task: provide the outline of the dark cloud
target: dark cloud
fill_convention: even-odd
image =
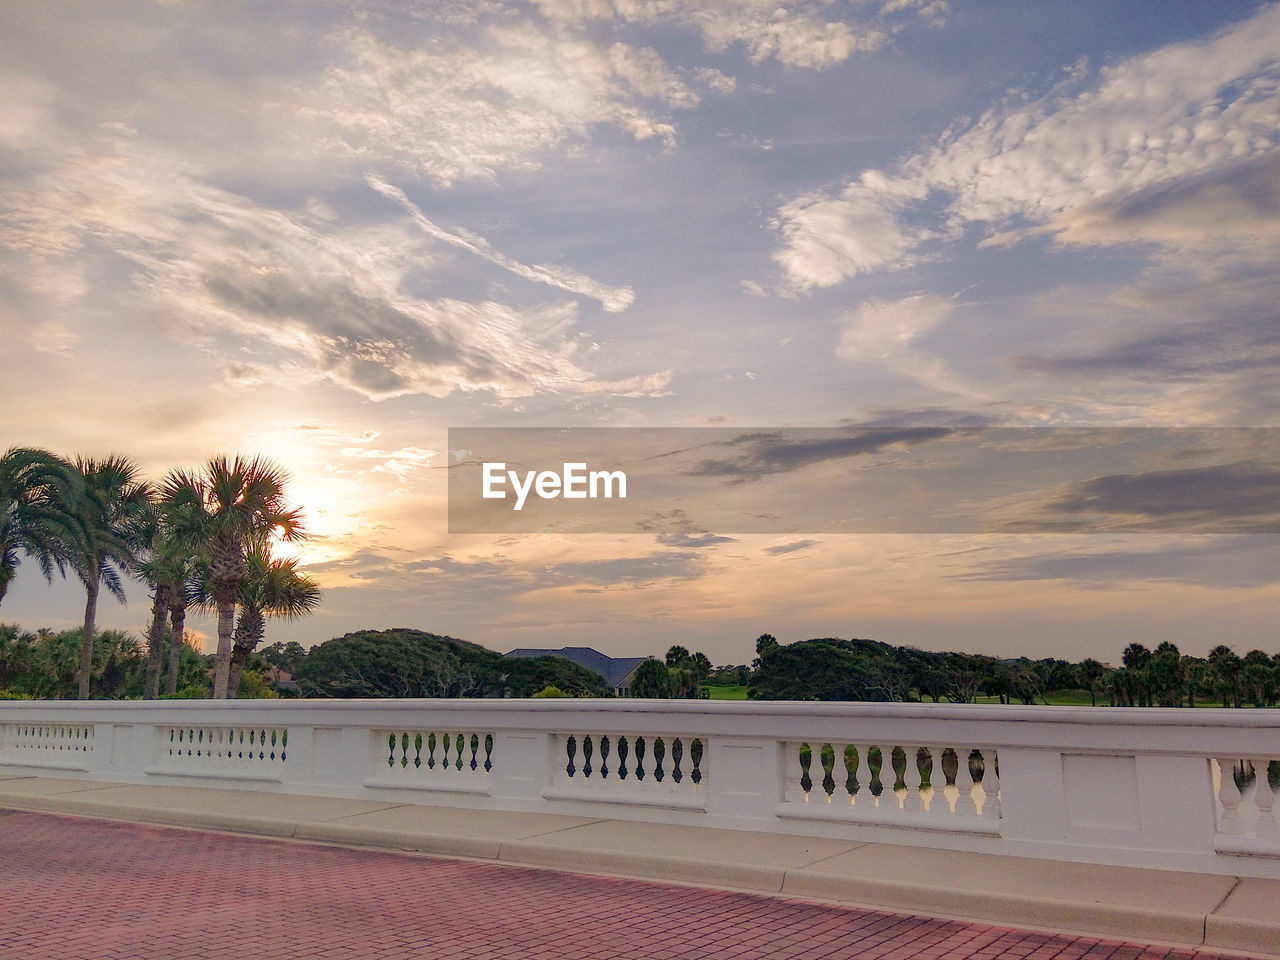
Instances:
[[[747,449],[745,453],[731,458],[702,460],[687,471],[690,476],[723,477],[739,483],[757,479],[764,476],[793,471],[812,464],[876,453],[895,444],[918,444],[946,437],[953,433],[953,429],[940,427],[914,427],[859,430],[846,436],[825,436],[814,439],[788,439],[779,432],[744,434],[728,442],[728,446]]]
[[[1224,207],[1249,215],[1260,224],[1271,225],[1280,213],[1280,196],[1275,187],[1280,174],[1280,164],[1273,154],[1212,169],[1199,174],[1158,183],[1110,202],[1104,201],[1093,205],[1090,211],[1095,216],[1103,212],[1110,222],[1121,225],[1159,225],[1167,228],[1171,221],[1187,226],[1216,230],[1222,230],[1221,218]]]
[[[809,539],[805,539],[785,544],[777,545],[765,548],[763,552],[773,556],[789,554],[805,550],[811,547],[818,545],[821,541]]]
[[[1280,582],[1280,539],[1273,535],[1253,536],[1216,536],[1209,542],[1145,551],[1121,549],[1111,551],[1061,552],[1015,557],[983,564],[975,570],[953,578],[964,581],[1036,581],[1059,580],[1076,581],[1093,586],[1106,586],[1135,581],[1176,581],[1223,589],[1264,587]]]
[[[991,415],[942,407],[922,408],[879,408],[874,410],[868,418],[861,420],[844,419],[838,422],[841,427],[850,428],[921,427],[944,427],[961,428],[998,426],[1003,420]]]
[[[666,533],[658,536],[657,540],[661,545],[679,548],[699,548],[713,546],[720,544],[738,542],[736,538],[706,533],[697,535],[686,533]]]
[[[538,586],[557,586],[576,583],[600,585],[604,584],[625,583],[636,585],[669,579],[688,580],[697,579],[706,573],[706,558],[697,554],[677,552],[663,552],[643,556],[611,558],[598,560],[562,563],[545,568],[538,576]]]
[[[1175,523],[1182,530],[1190,523],[1204,523],[1220,530],[1224,525],[1237,532],[1280,533],[1280,469],[1253,460],[1201,467],[1104,476],[1073,484],[1067,491],[1044,504],[1045,513],[1087,518],[1093,527],[1103,517],[1120,519],[1123,524],[1158,530]]]
[[[1008,363],[1017,370],[1063,377],[1104,378],[1112,377],[1159,378],[1164,380],[1197,379],[1207,376],[1251,370],[1274,368],[1280,361],[1280,319],[1273,306],[1261,312],[1231,317],[1214,316],[1213,320],[1184,323],[1156,333],[1120,342],[1094,353],[1054,357],[1027,355],[1009,358]]]

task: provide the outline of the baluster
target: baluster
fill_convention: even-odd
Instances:
[[[483,767],[486,773],[491,772],[492,768],[493,734],[486,734],[484,741],[485,755],[485,760]]]
[[[594,750],[594,746],[590,735],[584,735],[582,742],[582,749],[584,760],[582,770],[584,778],[590,779],[593,770],[591,762]]]
[[[433,731],[428,731],[427,740],[428,752],[427,769],[434,771],[437,762],[434,755],[437,747],[437,734]]]
[[[984,795],[982,814],[983,819],[999,819],[1001,815],[1000,809],[999,790],[998,755],[994,749],[984,749],[982,753],[984,764],[984,770],[981,784]]]
[[[692,768],[690,779],[695,789],[699,786],[703,778],[701,770],[701,764],[703,757],[703,741],[699,738],[692,741],[690,749],[690,757]]]
[[[455,772],[461,772],[464,768],[464,745],[465,741],[462,733],[456,734],[455,745],[455,757],[454,768]]]
[[[684,775],[681,769],[681,762],[683,755],[683,741],[679,738],[674,738],[671,749],[672,763],[672,779],[677,786],[682,782]]]
[[[1273,838],[1280,834],[1274,811],[1275,795],[1271,788],[1268,775],[1270,762],[1269,758],[1257,757],[1252,760],[1255,773],[1255,789],[1254,800],[1257,811],[1255,830],[1257,836]]]
[[[1219,758],[1217,762],[1219,767],[1220,781],[1218,793],[1218,799],[1221,805],[1219,832],[1230,835],[1236,835],[1242,832],[1239,810],[1241,795],[1234,777],[1234,760]]]
[[[441,736],[440,740],[441,748],[441,766],[440,770],[441,774],[446,775],[452,773],[452,761],[450,757],[450,752],[453,745],[452,735],[445,731]]]
[[[855,745],[847,744],[842,746],[839,756],[840,760],[840,769],[844,772],[843,788],[847,796],[849,805],[854,807],[860,788],[857,775],[860,767],[865,767]]]
[[[822,777],[814,777],[814,774],[819,772],[822,766],[816,759],[823,747],[810,744],[800,744],[800,790],[804,790],[805,800],[809,803],[818,799],[818,783],[822,782]],[[809,748],[809,763],[804,762],[804,748]]]
[[[972,795],[975,782],[972,772],[971,764],[973,748],[966,746],[954,747],[957,761],[957,767],[955,783],[958,793],[955,809],[956,816],[975,816],[978,811]]]
[[[865,785],[870,807],[877,807],[881,805],[883,766],[881,766],[879,773],[873,763],[873,750],[879,755],[879,748],[869,743],[863,743],[858,746],[861,767],[865,769]]]
[[[576,770],[574,762],[576,751],[576,738],[571,734],[567,739],[566,743],[566,747],[568,762],[565,769],[568,778],[572,779],[575,775]]]
[[[636,770],[635,771],[637,781],[643,782],[645,778],[644,761],[646,750],[646,742],[644,737],[636,737],[635,742]]]
[[[599,771],[601,780],[603,781],[607,780],[608,774],[607,762],[610,751],[610,740],[608,736],[601,736],[600,741],[600,767]]]
[[[619,737],[617,743],[619,761],[618,774],[619,781],[625,782],[628,772],[626,764],[629,753],[629,745],[626,737]]]
[[[903,802],[903,809],[909,811],[918,811],[923,809],[921,790],[923,778],[920,768],[919,747],[906,744],[903,748],[905,765],[903,779],[906,792]]]
[[[663,763],[666,753],[666,746],[663,738],[659,737],[654,739],[653,744],[653,749],[654,767],[653,774],[655,783],[661,784],[666,774],[663,767]]]
[[[783,743],[783,763],[784,801],[794,803],[804,803],[808,799],[803,784],[806,773],[800,758],[801,754],[802,743],[792,741]]]
[[[945,747],[938,745],[930,745],[928,749],[931,763],[930,780],[931,793],[929,801],[928,812],[934,816],[943,817],[950,817],[950,811],[946,791],[948,780],[945,770]]]
[[[818,755],[821,774],[819,785],[826,799],[827,803],[831,803],[834,796],[836,784],[834,775],[837,765],[836,745],[824,743]],[[831,765],[828,769],[826,755],[828,747],[831,751]]]

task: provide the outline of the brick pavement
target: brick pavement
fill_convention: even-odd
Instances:
[[[241,958],[388,960],[752,960],[995,960],[1138,960],[1208,958],[1222,955],[819,904],[787,898],[459,860],[342,848],[15,811],[0,811],[0,957],[4,960],[237,960]]]

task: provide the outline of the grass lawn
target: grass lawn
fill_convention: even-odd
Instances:
[[[725,686],[707,685],[710,695],[710,699],[717,700],[747,700],[747,685],[729,685]]]

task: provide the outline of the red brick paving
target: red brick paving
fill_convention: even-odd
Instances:
[[[1138,960],[1208,958],[1214,954],[809,903],[780,897],[575,874],[490,863],[341,848],[14,811],[0,811],[0,957],[4,960],[236,960],[242,958],[401,960],[907,960],[1023,958],[1030,960]]]

